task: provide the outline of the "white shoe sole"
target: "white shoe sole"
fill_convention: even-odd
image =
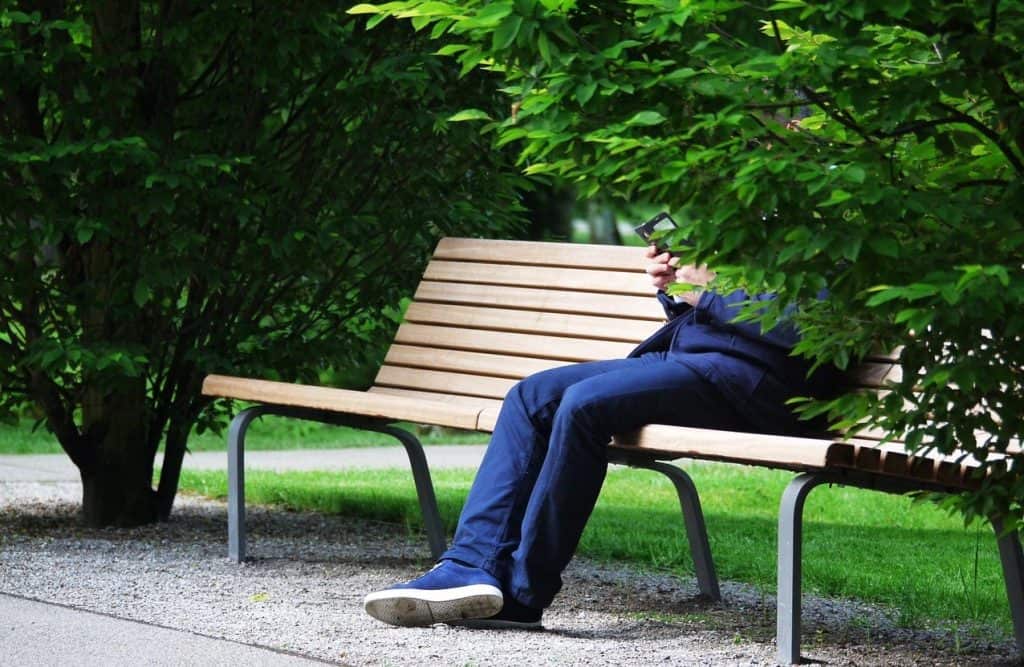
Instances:
[[[484,583],[454,588],[435,590],[413,589],[391,589],[370,593],[364,600],[364,609],[370,616],[387,624],[401,626],[425,626],[462,620],[486,618],[497,614],[503,606],[503,597],[499,588]]]

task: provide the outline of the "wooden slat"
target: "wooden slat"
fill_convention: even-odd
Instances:
[[[543,265],[561,267],[602,268],[632,271],[642,267],[646,260],[644,247],[634,247],[588,244],[522,241],[489,240],[460,238],[445,238],[440,241],[433,255],[434,258],[489,262]]]
[[[369,388],[368,392],[413,398],[421,400],[442,402],[474,408],[479,410],[490,409],[499,410],[503,401],[494,399],[456,394],[431,392],[391,387],[376,386]]]
[[[587,292],[653,296],[655,292],[649,277],[642,269],[632,273],[573,268],[540,267],[508,264],[492,264],[431,260],[424,274],[424,279],[442,281],[521,287],[553,287],[580,292],[575,298],[586,298]]]
[[[583,296],[558,289],[556,284],[549,289],[517,287],[496,287],[487,285],[430,281],[426,279],[420,283],[414,297],[416,302],[452,303],[515,308],[548,312],[560,312],[590,315],[603,315],[616,314],[628,318],[665,321],[665,314],[657,300],[650,295],[634,296],[589,293]]]
[[[493,406],[482,409],[478,416],[477,429],[486,432],[493,432],[500,412],[500,406]]]
[[[664,456],[664,458],[696,458],[752,464],[795,470],[806,470],[824,467],[831,440],[724,431],[664,425],[649,425],[633,433],[616,436],[612,445],[624,452],[638,452]],[[481,420],[485,418],[485,410],[480,416]]]
[[[573,361],[585,361],[625,357],[635,346],[627,343],[513,333],[484,331],[476,331],[429,325],[407,323],[400,326],[395,338],[396,342],[412,345],[518,355]]]
[[[793,470],[807,470],[844,468],[866,473],[908,479],[960,488],[973,486],[977,482],[970,477],[972,469],[980,465],[975,460],[954,455],[914,455],[905,451],[900,443],[885,443],[856,439],[849,442],[702,429],[663,425],[649,425],[633,433],[616,436],[611,446],[619,452],[637,454],[668,460],[683,458],[721,461]],[[478,430],[493,431],[499,411],[492,407],[481,411],[478,421]]]
[[[545,359],[432,348],[403,345],[396,343],[389,349],[384,363],[389,365],[454,371],[466,373],[519,379],[531,374],[570,363],[563,360]]]
[[[965,453],[949,455],[931,451],[909,452],[899,443],[881,443],[865,440],[856,439],[848,442],[836,443],[830,451],[826,464],[831,467],[846,468],[864,472],[962,488],[969,488],[977,485],[978,481],[971,476],[981,463]]]
[[[462,394],[491,398],[502,399],[517,380],[508,378],[499,378],[450,372],[419,369],[391,366],[381,366],[375,381],[375,386],[384,386]]]
[[[409,397],[383,395],[358,391],[216,375],[210,375],[205,378],[202,391],[203,395],[231,398],[275,405],[303,407],[370,417],[376,417],[469,429],[476,429],[479,408],[414,399]]]
[[[489,329],[548,335],[593,338],[638,343],[648,337],[659,327],[660,323],[643,320],[637,321],[622,317],[603,317],[457,305],[420,303],[411,303],[406,312],[405,321],[418,323],[460,326],[476,329]]]

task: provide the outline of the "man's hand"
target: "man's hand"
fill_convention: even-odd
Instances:
[[[648,246],[646,256],[652,261],[647,266],[646,271],[652,278],[653,285],[659,290],[665,290],[667,286],[676,280],[676,266],[679,259],[666,252],[659,252],[655,245]]]
[[[651,261],[646,270],[652,279],[652,284],[659,290],[665,290],[671,284],[675,282],[681,282],[692,285],[705,286],[715,277],[715,273],[709,270],[706,264],[699,267],[692,265],[677,266],[678,259],[667,252],[659,252],[656,246],[652,245],[647,248],[646,255]],[[677,296],[683,301],[695,307],[703,291],[691,291]]]

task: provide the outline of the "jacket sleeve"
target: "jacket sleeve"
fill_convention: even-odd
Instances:
[[[693,308],[690,304],[683,302],[677,302],[664,291],[660,290],[657,293],[657,298],[661,304],[665,312],[668,319],[671,320],[678,316],[687,312]]]
[[[750,295],[744,290],[737,290],[724,295],[709,290],[702,294],[695,308],[697,322],[706,322],[725,330],[731,330],[749,339],[762,341],[787,350],[791,349],[799,340],[799,333],[790,318],[785,318],[769,331],[762,332],[760,322],[734,321],[742,310],[745,302],[767,302],[776,298],[773,294]]]

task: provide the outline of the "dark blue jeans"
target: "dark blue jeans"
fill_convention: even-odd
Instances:
[[[748,431],[753,427],[739,414],[711,383],[683,364],[667,358],[665,352],[654,352],[635,358],[591,362],[556,368],[527,377],[512,388],[505,399],[492,438],[461,515],[453,544],[443,557],[485,569],[501,581],[505,592],[523,604],[539,608],[547,607],[561,588],[561,573],[569,562],[598,497],[608,465],[607,446],[612,436],[653,423]]]

